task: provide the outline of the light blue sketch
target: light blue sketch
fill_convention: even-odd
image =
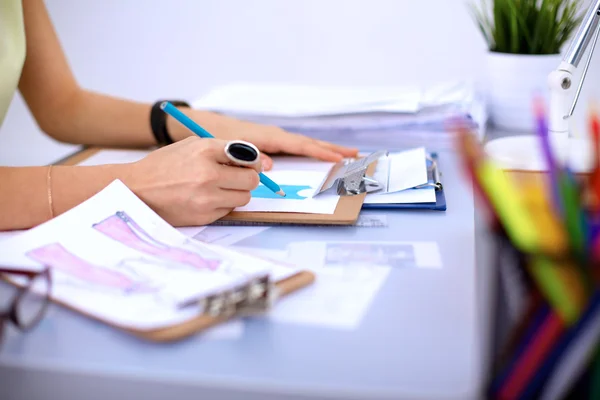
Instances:
[[[273,192],[265,186],[261,184],[256,189],[251,192],[252,197],[256,198],[277,199],[288,199],[303,200],[308,197],[298,193],[311,188],[310,186],[302,185],[280,185],[280,188],[286,193],[286,197],[282,197],[277,194]]]

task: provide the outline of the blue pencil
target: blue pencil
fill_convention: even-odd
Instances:
[[[179,110],[169,102],[163,102],[160,107],[164,111],[200,137],[205,138],[213,138],[215,137],[208,132]],[[285,192],[272,180],[262,173],[259,173],[260,182],[272,191],[280,196],[285,197]]]

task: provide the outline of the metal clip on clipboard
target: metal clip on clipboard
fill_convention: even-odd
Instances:
[[[276,299],[278,291],[270,279],[268,274],[257,278],[252,279],[248,282],[242,285],[207,296],[195,302],[182,305],[182,307],[190,306],[194,303],[200,306],[204,315],[214,317],[225,317],[253,315],[263,313],[269,310]]]
[[[369,166],[380,158],[388,155],[388,151],[381,151],[372,153],[366,157],[354,160],[343,161],[336,164],[312,197],[327,191],[334,187],[338,195],[343,196],[357,195],[362,193],[376,191],[382,189],[384,186],[374,179],[365,174]]]
[[[428,173],[431,173],[433,182],[428,182],[424,184],[416,186],[415,189],[423,188],[428,187],[433,187],[437,191],[441,191],[443,188],[443,186],[440,179],[441,175],[437,161],[431,154],[427,154],[426,158],[430,165],[427,169],[428,169]]]

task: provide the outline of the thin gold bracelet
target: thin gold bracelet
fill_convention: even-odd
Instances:
[[[50,165],[47,172],[47,186],[48,198],[50,214],[50,219],[54,218],[53,204],[52,193],[52,181],[51,179],[52,165]]]

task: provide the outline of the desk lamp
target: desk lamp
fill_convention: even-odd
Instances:
[[[593,53],[600,31],[600,0],[593,0],[583,19],[581,24],[560,64],[557,69],[551,72],[548,77],[549,94],[548,125],[551,144],[554,152],[559,160],[567,163],[574,172],[586,172],[592,169],[592,149],[591,142],[588,138],[574,136],[569,128],[569,118],[573,115]],[[543,171],[547,170],[540,143],[540,138],[535,134],[530,135],[510,136],[492,140],[485,145],[486,152],[505,169],[516,170]],[[589,46],[591,41],[592,43],[574,99],[570,104],[569,98],[573,89],[573,74],[578,67],[584,53]]]

